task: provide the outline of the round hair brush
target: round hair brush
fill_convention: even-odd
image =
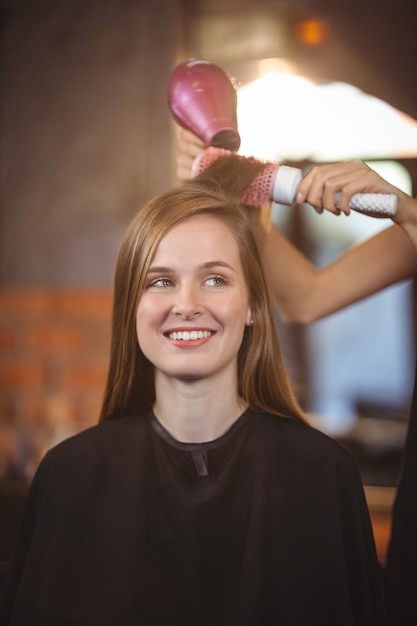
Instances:
[[[242,201],[253,206],[263,207],[272,201],[284,205],[294,205],[298,187],[302,177],[302,170],[298,168],[287,166],[272,162],[265,162],[265,167],[253,180]],[[398,200],[396,194],[366,193],[352,195],[349,207],[356,211],[378,217],[392,217],[395,213]],[[209,147],[194,160],[191,175],[195,176],[207,169],[214,161],[220,157],[232,154],[229,150],[213,147]],[[336,204],[340,196],[339,192],[336,196]],[[236,155],[242,160],[247,157]]]

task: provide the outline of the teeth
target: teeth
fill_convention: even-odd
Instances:
[[[207,330],[194,330],[192,331],[175,331],[169,334],[169,338],[173,340],[181,340],[186,341],[202,339],[211,336],[211,332]]]

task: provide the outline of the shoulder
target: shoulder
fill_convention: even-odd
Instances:
[[[147,430],[148,421],[145,414],[139,416],[110,419],[89,428],[64,440],[48,450],[40,464],[40,468],[49,466],[72,464],[75,460],[78,466],[88,464],[98,463],[104,458],[113,458],[128,453],[131,448],[142,440]]]
[[[133,474],[139,478],[146,477],[146,462],[149,448],[149,422],[146,414],[138,416],[109,420],[85,430],[57,444],[46,453],[39,464],[30,485],[27,509],[29,519],[34,519],[41,510],[47,515],[55,516],[61,510],[77,507],[86,502],[94,495],[95,499],[106,498],[109,493],[120,493],[126,483],[126,477]]]
[[[248,427],[259,433],[274,437],[285,438],[290,443],[292,442],[300,445],[313,442],[321,446],[332,446],[336,442],[330,437],[309,424],[298,420],[282,416],[264,412],[259,412],[248,410]]]
[[[300,459],[307,463],[323,465],[341,465],[356,471],[356,465],[350,453],[342,444],[309,424],[267,413],[260,413],[249,411],[248,428],[251,432],[251,436],[262,445],[262,448],[274,454],[279,452],[288,457]]]

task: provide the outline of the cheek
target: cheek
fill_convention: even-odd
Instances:
[[[142,325],[149,325],[154,321],[159,319],[163,314],[164,309],[163,306],[163,301],[159,298],[146,295],[141,299],[137,308],[136,317],[136,324],[140,323]]]
[[[234,313],[235,317],[238,317],[242,319],[246,322],[250,314],[250,310],[249,301],[246,292],[243,291],[237,299],[236,299],[234,307]]]
[[[243,331],[251,317],[249,305],[246,297],[242,296],[240,298],[236,298],[234,302],[229,304],[224,310],[224,315],[228,321],[231,326],[235,327],[237,333],[238,332]]]
[[[169,307],[164,298],[152,297],[145,295],[140,301],[136,313],[136,334],[140,345],[147,342],[147,339],[151,336],[152,330],[157,330],[163,322],[169,309]]]

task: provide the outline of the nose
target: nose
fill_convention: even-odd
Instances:
[[[201,314],[203,310],[203,306],[201,300],[201,295],[193,285],[188,284],[184,284],[176,291],[176,299],[172,309],[172,312],[179,317],[190,320]]]

